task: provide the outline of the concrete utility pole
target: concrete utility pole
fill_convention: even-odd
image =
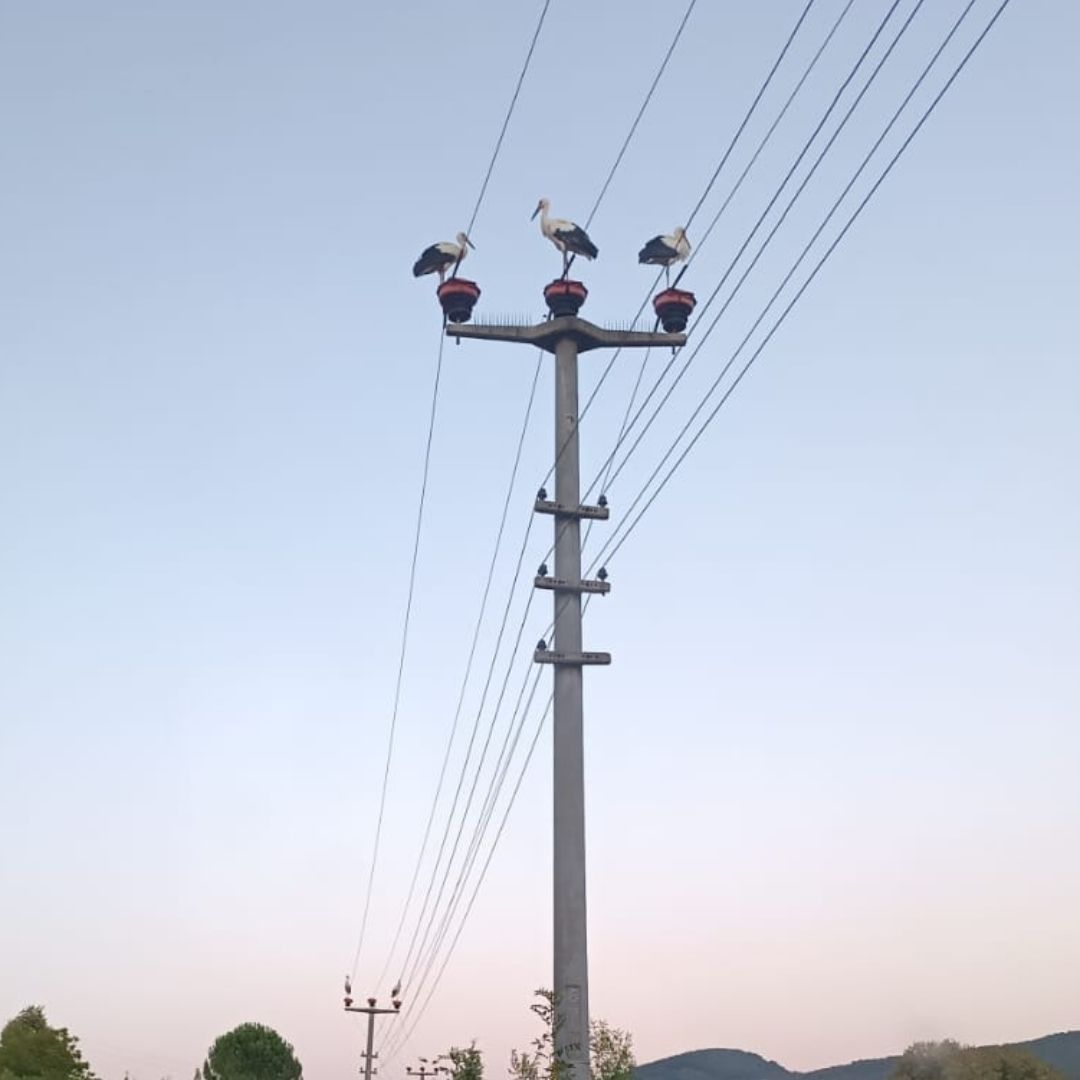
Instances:
[[[605,498],[596,506],[580,505],[578,418],[578,353],[599,348],[668,347],[685,344],[685,334],[606,330],[565,312],[569,306],[574,312],[586,296],[582,284],[566,280],[550,284],[545,292],[554,318],[537,326],[525,327],[457,323],[446,327],[450,337],[526,344],[555,354],[556,460],[554,501],[541,489],[533,510],[554,516],[555,576],[537,575],[534,585],[554,592],[554,636],[550,648],[542,641],[534,654],[534,661],[554,665],[553,763],[554,767],[554,1033],[556,1057],[564,1070],[562,1080],[589,1080],[589,1035],[583,737],[583,665],[611,663],[610,653],[582,651],[582,593],[607,593],[607,582],[581,580],[580,519],[606,520],[609,515]],[[576,304],[564,305],[558,298],[575,289],[581,294]]]
[[[365,1080],[369,1080],[379,1071],[373,1068],[374,1062],[378,1055],[374,1052],[374,1028],[376,1016],[384,1014],[396,1015],[400,1010],[402,1002],[396,996],[392,1002],[392,1008],[377,1008],[377,1000],[373,997],[366,999],[366,1006],[353,1006],[351,992],[347,981],[346,986],[345,1011],[366,1014],[368,1018],[367,1026],[366,1049],[363,1055],[364,1060],[363,1073]]]

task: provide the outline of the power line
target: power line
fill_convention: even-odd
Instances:
[[[439,389],[445,336],[441,330],[421,488],[396,684],[374,842],[358,941],[351,970],[355,979],[366,934],[382,832],[389,779],[407,648],[408,631],[413,599],[424,503],[429,472],[430,455]],[[544,0],[531,41],[480,188],[466,231],[471,234],[482,204],[541,31],[552,0]]]
[[[440,336],[432,395],[413,545],[395,688],[372,854],[367,883],[360,930],[351,970],[354,979],[357,972],[365,938],[378,859],[400,702],[415,584],[424,508],[425,504],[445,342],[445,335],[440,326]]]
[[[740,188],[808,78],[854,4],[854,0],[847,1],[769,127],[696,246],[687,263],[678,274],[674,283],[676,287],[686,270],[708,240],[724,212]],[[651,349],[646,349],[622,419],[615,443],[615,452],[624,441],[632,412],[651,354]],[[610,488],[615,457],[614,451],[608,458],[602,470],[603,478],[600,483],[600,490],[605,492]],[[587,526],[583,544],[587,542],[593,526],[591,519]],[[647,302],[647,298],[642,304],[634,321],[639,317]],[[806,13],[806,9],[796,26],[796,31]],[[785,52],[790,42],[790,37],[784,48]],[[654,289],[659,280],[659,275],[653,285]]]
[[[402,980],[407,985],[416,969],[410,965],[425,918],[453,824],[454,816],[468,770],[468,765],[479,729],[484,707],[490,687],[514,597],[514,589],[510,590],[505,603],[495,646],[471,733],[464,762],[460,771],[450,812],[445,826],[431,877],[429,881],[419,917],[410,942],[403,967],[409,972]],[[512,580],[516,581],[520,572],[531,531],[532,517],[530,517],[519,551]],[[450,857],[447,863],[435,902],[436,909],[441,898],[461,833],[460,825]],[[419,947],[422,952],[435,915],[433,909]],[[471,802],[472,793],[475,789],[475,782],[461,820],[463,824]],[[526,615],[532,598],[531,593],[525,609]],[[485,751],[490,738],[490,732],[485,744]],[[482,758],[478,768],[482,767]]]
[[[842,240],[979,47],[1011,0],[1002,0],[990,19],[868,191],[737,375],[674,462],[659,484],[629,524],[621,524],[597,558],[613,558],[698,441]],[[969,0],[931,60],[860,167],[859,173],[875,151],[964,20],[976,1]],[[818,236],[857,178],[858,172],[834,205],[822,226],[811,238],[799,260],[774,294],[766,308],[770,307]],[[686,425],[627,511],[625,522],[688,428]],[[761,320],[760,316],[735,352],[738,356]],[[691,422],[718,386],[716,381],[692,417]]]
[[[470,235],[479,213],[484,198],[512,116],[549,8],[551,0],[544,0],[531,41],[497,139],[466,231],[466,235]]]
[[[687,219],[684,227],[688,229],[707,198],[768,87],[780,66],[799,30],[814,4],[815,0],[808,0],[763,82],[757,92],[700,198]]]
[[[500,519],[495,542],[487,573],[480,606],[474,628],[457,703],[420,849],[411,878],[407,894],[386,962],[376,984],[376,993],[387,975],[399,942],[415,892],[420,871],[430,838],[438,804],[440,799],[474,661],[481,629],[487,606],[523,450],[524,442],[531,416],[542,363],[542,354],[539,354],[534,371]]]
[[[589,227],[603,200],[658,85],[675,50],[697,1],[690,0],[685,12],[673,38],[617,155],[610,169],[593,206],[586,220],[585,229]]]
[[[447,967],[470,915],[495,851],[501,838],[511,811],[531,761],[551,708],[553,698],[549,697],[546,707],[540,718],[498,828],[463,915],[437,974],[435,983],[431,987],[408,1031],[403,1037],[397,1049],[388,1054],[388,1061],[405,1046],[422,1017],[436,990]]]
[[[798,81],[774,119],[722,204],[713,217],[684,265],[680,270],[673,284],[676,286],[708,240],[723,214],[739,190],[798,94],[854,4],[854,0],[848,0],[835,20]]]
[[[707,312],[794,174],[888,23],[901,0],[894,0],[808,138],[726,269],[720,280],[698,312],[698,321]],[[622,444],[636,426],[683,350],[674,351],[655,379],[649,391],[628,424],[624,424],[615,445],[587,490],[591,493],[601,476],[607,475],[609,482],[613,482],[679,383],[701,348],[703,338],[687,358],[620,465],[614,472],[607,472]],[[854,109],[923,1],[918,0],[915,7],[905,23],[829,142],[817,159],[755,257],[751,269],[774,235]],[[722,314],[747,277],[745,272],[725,304]],[[716,316],[706,331],[706,338],[719,320]]]
[[[711,191],[778,70],[815,1],[808,0],[782,46],[730,141],[713,173],[686,222],[686,229],[690,225]],[[622,350],[617,348],[612,354],[587,398],[578,418],[578,426],[583,421],[612,370]],[[662,275],[662,270],[657,275],[631,323],[636,325]],[[553,474],[566,446],[560,448],[543,481],[545,485]],[[704,244],[707,236],[698,244],[698,251]]]
[[[616,480],[683,378],[707,339],[728,309],[803,192],[877,77],[925,1],[917,0],[911,10],[849,107],[751,260],[742,273],[731,292],[709,324],[703,336],[692,350],[620,463],[609,476],[609,484]],[[757,222],[702,309],[702,314],[709,308],[775,202],[775,195]],[[666,373],[666,368],[652,388],[643,406],[648,403]],[[775,194],[780,194],[794,170],[794,165]],[[819,125],[812,138],[821,130]],[[636,423],[639,413],[631,424]]]

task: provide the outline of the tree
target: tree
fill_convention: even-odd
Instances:
[[[302,1067],[295,1055],[293,1047],[270,1027],[257,1023],[245,1023],[218,1038],[210,1049],[202,1069],[203,1080],[302,1080]]]
[[[96,1080],[90,1066],[83,1058],[78,1046],[78,1039],[65,1028],[56,1028],[49,1026],[43,1008],[31,1005],[6,1024],[0,1034],[0,1080],[92,1080]]]
[[[636,1065],[633,1049],[632,1038],[628,1032],[614,1027],[601,1019],[590,1021],[590,1069],[592,1080],[630,1080]]]
[[[1064,1080],[1060,1073],[1025,1050],[1007,1046],[963,1047],[953,1041],[914,1043],[902,1056],[893,1071],[891,1080]]]
[[[555,1050],[555,1031],[560,1019],[557,1013],[555,995],[549,990],[541,989],[534,992],[538,1000],[529,1008],[540,1018],[542,1025],[541,1034],[532,1041],[532,1052],[512,1051],[509,1071],[513,1080],[558,1080],[562,1065]],[[594,1019],[590,1021],[589,1055],[591,1080],[629,1080],[636,1065],[630,1033],[609,1024],[604,1020]]]
[[[940,1042],[918,1042],[913,1044],[904,1052],[893,1071],[891,1080],[947,1080],[947,1072],[955,1058],[962,1050],[959,1044],[953,1041],[948,1040]]]
[[[466,1048],[452,1047],[445,1056],[449,1063],[449,1073],[452,1080],[483,1080],[484,1069],[482,1055],[474,1041]]]

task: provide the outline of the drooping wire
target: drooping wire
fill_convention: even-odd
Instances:
[[[618,552],[755,362],[865,208],[989,33],[1011,0],[1002,0],[987,24],[975,40],[857,206],[736,376],[634,517],[629,518],[689,427],[685,426],[626,512],[626,516],[597,557],[610,561]],[[859,172],[864,168],[966,17],[976,0],[969,0],[929,63],[860,167]],[[822,226],[813,236],[800,257],[799,263],[820,235],[821,230],[854,184],[858,172],[834,205]],[[711,387],[702,403],[691,418],[691,423],[719,385],[718,381]],[[790,278],[792,270],[767,304],[766,312]],[[750,340],[748,334],[736,350],[736,357]],[[760,323],[760,317],[751,329],[751,335]]]
[[[618,153],[605,179],[586,221],[585,228],[589,227],[599,208],[631,142],[641,120],[666,69],[698,0],[690,0],[680,23],[626,136]]]
[[[901,0],[894,0],[877,27],[875,33],[862,51],[845,79],[831,100],[818,123],[804,143],[802,148],[771,198],[726,269],[718,284],[698,311],[698,321],[708,311],[725,283],[787,185],[795,173],[842,97],[844,92],[856,75],[891,18]],[[648,359],[648,352],[644,359],[614,446],[602,465],[600,470],[586,490],[586,498],[595,490],[599,481],[601,491],[607,491],[609,486],[615,480],[625,464],[625,460],[613,471],[616,456],[623,443],[637,424],[648,405],[661,386],[677,360],[682,355],[683,349],[673,350],[667,362],[656,377],[645,398],[632,417],[628,418],[636,398]],[[759,250],[753,261],[741,277],[725,304],[721,314],[732,301],[753,267],[775,235],[779,227],[821,162],[856,107],[879,72],[916,12],[922,4],[924,0],[917,0],[916,4],[886,52],[877,65],[840,124],[800,185],[794,196]],[[754,154],[733,188],[732,194],[743,181],[750,168],[762,150],[793,101],[795,95],[804,83],[845,16],[851,5],[850,0],[832,26],[822,44],[815,53],[792,92],[788,97],[777,116],[756,149]],[[668,388],[646,423],[645,428],[639,432],[627,456],[638,446],[661,410],[676,388],[700,350],[700,343],[690,353],[672,383]],[[720,215],[731,200],[728,196],[702,240],[703,245]],[[615,350],[609,364],[609,368],[616,358],[621,350]],[[586,541],[590,535],[592,521],[586,528]],[[719,172],[716,172],[710,182],[712,184]],[[785,44],[785,49],[790,45],[791,37]],[[709,332],[718,320],[714,319]],[[644,301],[638,313],[644,308]],[[587,404],[593,400],[591,396]]]
[[[842,9],[789,95],[721,205],[714,215],[672,284],[677,287],[683,276],[699,254],[701,249],[707,242],[718,223],[746,179],[795,99],[854,4],[854,0],[848,0]]]
[[[798,32],[814,4],[815,0],[808,0],[763,82],[759,88],[707,185],[695,206],[686,220],[684,227],[689,228],[711,191],[763,96],[780,66]]]
[[[425,919],[448,842],[457,807],[468,771],[468,766],[478,733],[483,711],[494,675],[497,659],[513,602],[514,592],[511,588],[505,603],[491,663],[488,669],[480,702],[472,728],[464,762],[459,773],[452,804],[441,839],[437,856],[418,919],[412,935],[404,963],[403,985],[409,985],[416,966],[410,966],[419,941],[419,949],[423,951],[435,914],[433,910],[427,921],[423,939],[420,940],[421,928],[425,926]],[[531,515],[521,543],[512,579],[518,579],[528,544],[533,519]],[[434,906],[438,906],[461,835],[460,825],[452,852],[447,862]],[[475,780],[462,819],[464,823],[475,787]],[[484,743],[485,753],[491,738],[490,733]],[[533,597],[530,592],[526,613]],[[482,760],[477,766],[478,772],[482,765]]]
[[[474,661],[481,630],[486,611],[513,493],[515,487],[526,435],[532,414],[543,358],[542,353],[538,355],[504,500],[492,555],[489,564],[480,605],[475,624],[453,719],[420,848],[411,878],[407,894],[387,958],[376,985],[376,993],[387,975],[399,942],[414,897],[419,874],[428,845],[455,740]]]
[[[366,890],[360,931],[351,971],[355,980],[365,938],[381,838],[407,644],[408,628],[413,598],[421,522],[429,468],[431,442],[437,402],[445,335],[441,332],[436,376],[432,398],[431,417],[423,475],[420,502],[409,583],[401,651],[381,794],[371,863]],[[471,235],[485,196],[542,29],[552,0],[544,0],[524,62],[520,71],[475,203],[465,234]],[[385,972],[379,979],[380,984],[385,976]],[[395,940],[401,935],[398,930]]]
[[[482,204],[497,160],[514,111],[542,29],[551,1],[544,0],[528,50],[518,78],[478,194],[466,231],[470,236]]]
[[[614,483],[691,366],[708,337],[726,312],[820,166],[921,8],[926,0],[916,0],[913,7],[811,166],[751,260],[745,268],[725,301],[693,348],[619,464],[608,476],[608,483]],[[753,228],[701,310],[702,314],[709,309],[740,258],[794,171],[794,166]],[[665,374],[666,369],[650,390],[643,407],[649,402]],[[631,423],[632,427],[640,417],[640,410]],[[822,129],[818,126],[814,136]]]
[[[441,964],[435,979],[410,1026],[401,1039],[396,1049],[388,1051],[386,1060],[388,1064],[405,1047],[423,1016],[453,955],[464,928],[467,922],[488,870],[538,743],[539,739],[551,710],[553,695],[541,715],[497,830],[471,894],[464,913]]]
[[[686,263],[675,278],[673,288],[677,286],[690,264],[707,242],[724,212],[737,193],[808,78],[854,4],[854,0],[847,1],[763,137],[697,244]],[[651,348],[646,348],[624,412],[615,443],[616,451],[625,439],[631,416],[651,355]],[[614,452],[607,457],[598,490],[605,493],[610,487],[615,458]],[[582,545],[588,542],[595,519],[589,519]],[[647,302],[647,296],[634,319],[635,324]],[[710,182],[710,188],[719,173],[719,169]],[[804,11],[796,30],[807,12],[808,8]],[[655,288],[660,276],[651,287]]]
[[[822,116],[724,272],[719,282],[697,313],[698,321],[708,311],[754,237],[791,179],[892,16],[901,0],[894,0]],[[917,0],[915,7],[862,89],[824,149],[819,155],[758,252],[747,271],[743,274],[721,312],[726,309],[783,221],[895,46],[924,0]],[[624,424],[613,448],[585,493],[592,493],[602,475],[609,484],[617,477],[626,460],[612,472],[611,465],[625,440],[636,427],[643,414],[676,362],[685,351],[685,347],[674,351],[653,382],[647,394],[628,423]],[[679,372],[633,443],[631,451],[636,448],[700,350],[700,341],[683,362]],[[707,333],[716,325],[718,318],[711,323]]]
[[[808,0],[797,19],[727,146],[720,160],[691,213],[686,220],[687,229],[710,193],[777,72],[811,9],[816,0]],[[581,424],[613,369],[622,349],[618,348],[613,351],[579,413],[577,427]],[[631,323],[635,325],[648,304],[649,298],[659,282],[663,272],[659,271]],[[559,449],[542,483],[546,484],[553,474],[567,446],[565,442]],[[698,244],[698,250],[704,244],[704,240]]]
[[[431,456],[446,335],[440,325],[439,342],[431,402],[415,528],[397,673],[372,853],[367,881],[359,935],[351,969],[352,979],[356,978],[366,933],[381,840],[405,666],[410,621],[413,603],[423,518],[430,467]]]

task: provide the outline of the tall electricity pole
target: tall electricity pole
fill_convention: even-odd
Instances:
[[[534,661],[554,666],[553,758],[554,780],[554,936],[555,1052],[566,1080],[589,1080],[589,1031],[583,730],[583,666],[610,663],[610,653],[582,651],[582,594],[608,592],[606,582],[581,580],[580,519],[608,519],[606,500],[595,506],[581,506],[578,425],[578,357],[581,352],[601,348],[667,347],[685,344],[685,334],[606,330],[564,311],[576,311],[587,294],[579,282],[560,281],[545,289],[554,318],[532,327],[453,323],[445,331],[450,337],[518,343],[537,347],[555,355],[555,500],[549,500],[541,490],[533,510],[554,517],[555,557],[554,577],[537,576],[534,586],[554,591],[554,636],[549,649],[543,642],[534,653]],[[580,294],[567,305],[566,296],[576,291]]]

